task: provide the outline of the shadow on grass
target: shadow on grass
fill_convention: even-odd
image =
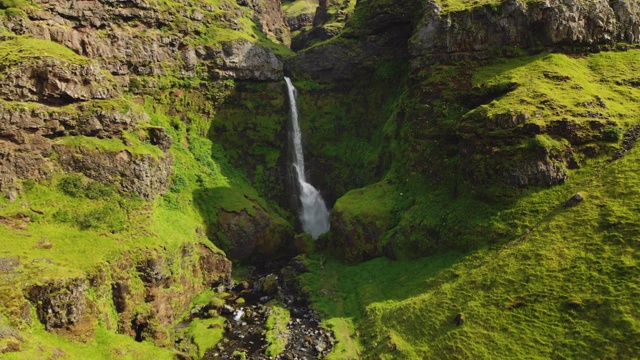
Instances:
[[[325,318],[344,317],[359,318],[369,304],[377,302],[398,301],[422,294],[427,288],[434,286],[433,282],[437,277],[439,281],[457,276],[451,269],[453,265],[463,260],[467,255],[451,252],[449,253],[413,260],[394,261],[386,258],[377,258],[354,266],[347,265],[333,258],[314,257],[308,261],[309,272],[302,276],[302,281],[307,290],[311,292],[313,305]]]

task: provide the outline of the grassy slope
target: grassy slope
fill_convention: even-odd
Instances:
[[[326,322],[335,328],[341,341],[333,355],[337,358],[535,358],[630,358],[637,355],[640,324],[638,285],[640,278],[638,233],[640,218],[634,206],[640,199],[640,183],[635,175],[639,170],[640,150],[633,150],[622,159],[608,165],[606,155],[593,159],[581,158],[582,169],[571,171],[566,184],[546,189],[480,188],[464,182],[452,184],[447,177],[438,182],[426,181],[413,169],[398,169],[387,176],[392,181],[385,196],[380,194],[380,184],[372,185],[376,189],[349,193],[335,205],[344,209],[363,201],[392,202],[406,210],[397,218],[398,226],[387,235],[398,242],[398,234],[403,234],[409,257],[418,248],[438,241],[445,248],[477,249],[464,254],[450,253],[415,260],[395,261],[380,259],[354,266],[318,258],[310,260],[312,271],[304,277],[316,307],[326,315]],[[579,59],[557,54],[502,60],[474,70],[473,86],[515,82],[520,86],[486,105],[489,114],[520,110],[541,116],[530,120],[540,123],[564,117],[580,122],[590,120],[582,113],[600,95],[607,107],[594,109],[624,129],[639,122],[640,89],[629,85],[640,66],[638,51],[593,54]],[[454,109],[435,126],[455,126],[465,112],[464,105],[446,104]],[[580,192],[587,199],[575,208],[565,208],[563,203],[576,192]],[[568,76],[560,82],[548,73]],[[444,156],[441,152],[426,150],[423,154]],[[443,160],[433,158],[432,166],[442,166]],[[545,99],[553,99],[555,107],[545,106]],[[460,313],[464,323],[458,326],[455,319]],[[351,213],[358,214],[360,206],[354,205]],[[457,159],[449,158],[454,169]]]

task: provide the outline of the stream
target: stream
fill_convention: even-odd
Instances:
[[[299,274],[307,271],[305,265],[296,258],[287,263],[274,263],[254,270],[250,281],[220,285],[215,291],[230,293],[225,299],[225,304],[218,310],[221,316],[226,317],[224,336],[216,346],[207,350],[203,359],[209,360],[226,359],[279,359],[286,360],[323,359],[331,350],[335,342],[332,332],[320,326],[319,314],[310,309],[306,296],[299,288],[297,278]],[[264,354],[268,346],[265,336],[265,324],[274,303],[286,309],[290,312],[290,319],[287,324],[287,330],[283,336],[287,338],[284,351],[272,358]],[[239,298],[245,299],[243,303],[237,303]]]

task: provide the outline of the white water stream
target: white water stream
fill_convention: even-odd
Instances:
[[[329,229],[329,212],[318,190],[306,181],[305,169],[301,135],[298,119],[297,100],[297,92],[290,79],[285,76],[285,81],[287,85],[289,101],[290,101],[290,116],[293,132],[292,136],[293,148],[293,165],[295,169],[300,189],[300,196],[301,206],[300,218],[303,229],[303,231],[309,234],[315,239],[321,234],[326,233]]]

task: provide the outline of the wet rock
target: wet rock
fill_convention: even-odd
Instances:
[[[566,207],[573,207],[577,205],[583,201],[584,200],[583,196],[579,193],[575,193],[570,199],[566,201],[565,206]]]
[[[254,283],[254,290],[257,291],[263,292],[264,294],[271,295],[275,294],[279,289],[278,278],[275,274],[270,274],[260,279]]]

